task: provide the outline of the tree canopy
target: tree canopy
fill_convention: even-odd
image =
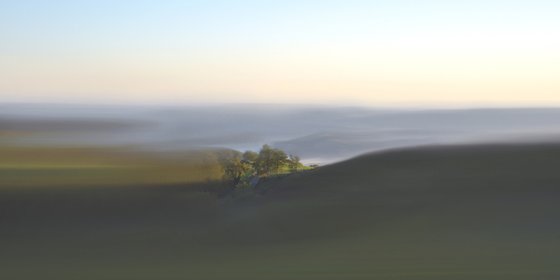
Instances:
[[[248,183],[251,178],[258,177],[263,177],[290,172],[296,172],[306,167],[300,163],[300,157],[293,155],[289,155],[280,149],[274,148],[266,144],[262,146],[259,152],[249,151],[242,153],[235,151],[229,154],[222,159],[222,164],[224,171],[224,177],[234,185]]]

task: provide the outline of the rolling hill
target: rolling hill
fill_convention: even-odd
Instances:
[[[422,147],[369,154],[306,172],[266,180],[258,186],[258,195],[218,198],[198,187],[176,185],[156,187],[82,188],[71,190],[5,190],[0,197],[0,262],[2,279],[340,279],[556,279],[560,276],[560,211],[558,207],[560,200],[560,145],[554,144]]]

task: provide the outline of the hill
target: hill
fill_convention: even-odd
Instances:
[[[557,263],[560,256],[560,212],[557,206],[560,201],[560,145],[552,144],[530,145],[496,145],[427,147],[370,154],[302,173],[267,180],[258,186],[263,195],[219,199],[197,188],[176,186],[40,191],[4,191],[0,197],[1,230],[0,274],[9,279],[297,279],[557,279],[560,275]]]
[[[180,151],[150,151],[132,147],[44,146],[18,146],[0,145],[0,189],[20,189],[24,188],[38,189],[114,186],[168,184],[203,182],[211,180],[219,180],[222,176],[222,171],[219,159],[220,155],[231,151],[220,149],[204,149]]]

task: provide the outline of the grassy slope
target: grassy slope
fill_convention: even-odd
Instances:
[[[217,159],[218,153],[223,151],[191,151],[176,153],[148,152],[124,148],[78,147],[44,147],[32,146],[28,147],[6,146],[0,146],[0,189],[27,188],[69,187],[84,186],[108,186],[138,184],[167,184],[191,182],[201,182],[209,180],[219,180],[223,174]]]
[[[190,188],[167,187],[155,188],[84,189],[69,191],[4,191],[0,197],[1,240],[0,273],[11,279],[412,279],[558,279],[560,250],[560,188],[560,146],[554,145],[421,148],[368,155],[311,171],[265,182],[260,187],[270,190],[263,197],[232,201],[216,201],[213,197]]]

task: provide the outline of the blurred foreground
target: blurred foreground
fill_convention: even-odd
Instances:
[[[560,184],[560,145],[535,145],[452,146],[402,150],[368,155],[309,171],[268,180],[257,186],[264,191],[223,197],[216,196],[201,184],[160,185],[104,188],[93,187],[31,190],[24,188],[0,189],[0,279],[340,279],[559,279],[560,226],[559,222]]]

